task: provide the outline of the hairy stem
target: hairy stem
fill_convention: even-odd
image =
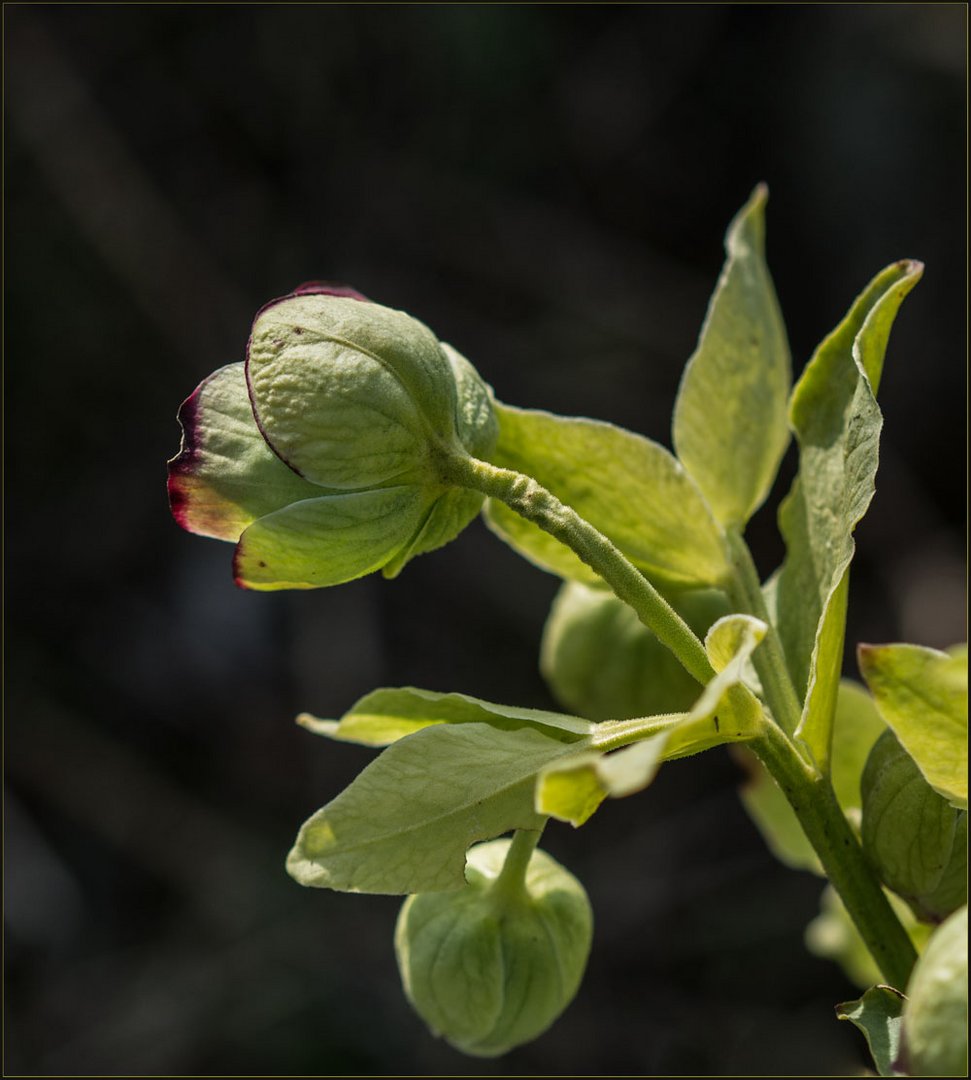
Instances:
[[[761,733],[749,744],[786,795],[827,874],[888,983],[900,989],[905,988],[916,957],[914,947],[886,897],[838,803],[830,781],[801,756],[790,737],[798,724],[800,711],[775,630],[767,616],[756,570],[744,542],[738,537],[733,541],[736,569],[734,587],[743,606],[768,624],[766,659],[759,675],[776,723],[767,718]],[[698,682],[705,686],[715,675],[700,639],[611,541],[530,477],[471,458],[453,457],[443,462],[443,479],[497,499],[568,546],[606,582],[671,651]]]
[[[730,529],[727,535],[735,575],[729,585],[729,595],[733,605],[741,611],[755,616],[767,624],[768,631],[764,640],[752,656],[752,661],[761,682],[766,699],[775,719],[785,732],[791,736],[798,726],[802,711],[787,667],[781,642],[776,628],[767,611],[758,574],[747,545],[739,532]]]
[[[471,458],[456,457],[447,459],[443,467],[449,481],[497,499],[568,546],[608,584],[618,597],[632,608],[641,620],[675,656],[690,674],[704,686],[715,674],[702,643],[684,621],[610,540],[530,477]]]

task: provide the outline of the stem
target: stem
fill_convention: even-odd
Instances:
[[[784,728],[766,719],[761,733],[749,743],[784,792],[836,891],[887,981],[899,989],[905,988],[916,957],[914,947],[887,899],[839,805],[829,780],[802,757],[789,737],[797,728],[801,712],[785,663],[781,645],[767,613],[755,568],[744,540],[729,533],[737,572],[732,585],[734,596],[768,625],[763,667],[756,666],[774,716]],[[626,602],[699,683],[706,686],[715,675],[701,641],[647,580],[605,536],[530,477],[470,457],[450,456],[442,460],[442,479],[497,499],[569,547],[610,586],[619,599]],[[538,835],[530,842],[527,834],[517,833],[496,886],[516,872],[522,874]],[[526,854],[521,870],[513,871],[524,850]]]
[[[806,762],[778,727],[767,723],[762,735],[749,743],[785,794],[815,850],[831,883],[840,896],[850,916],[887,982],[898,990],[905,991],[916,957],[914,946],[888,901],[839,805],[829,780]]]
[[[769,706],[777,722],[788,735],[794,734],[800,722],[802,710],[787,668],[782,645],[776,628],[767,611],[758,574],[748,547],[738,530],[730,529],[726,532],[735,573],[729,585],[729,596],[735,606],[765,622],[769,629],[761,645],[752,655],[752,660],[760,679]]]
[[[500,501],[569,547],[607,583],[618,597],[632,608],[641,620],[676,657],[689,673],[702,685],[706,685],[715,675],[702,643],[684,621],[610,540],[534,480],[528,476],[468,457],[448,457],[443,463],[444,478],[457,485],[473,489]]]
[[[502,868],[491,891],[491,896],[501,907],[520,895],[525,889],[525,877],[529,862],[542,834],[542,829],[537,830],[516,830]]]

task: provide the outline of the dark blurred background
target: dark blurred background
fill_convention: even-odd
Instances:
[[[577,1002],[546,1036],[494,1063],[466,1059],[431,1037],[402,1000],[390,942],[399,900],[299,889],[282,865],[299,823],[349,781],[371,754],[317,739],[292,724],[299,709],[334,717],[374,686],[409,684],[541,707],[553,704],[536,670],[538,637],[558,583],[517,558],[477,523],[445,551],[418,560],[393,584],[376,577],[319,593],[257,595],[233,587],[229,546],[181,533],[166,510],[164,461],[178,450],[177,405],[212,368],[240,359],[254,310],[308,277],[347,281],[379,301],[411,311],[469,356],[506,402],[610,419],[668,443],[672,401],[721,264],[723,229],[758,180],[770,183],[769,254],[798,369],[875,271],[901,256],[924,259],[928,270],[895,327],[880,397],[886,420],[877,498],[858,535],[848,639],[948,645],[965,637],[965,5],[159,5],[5,5],[7,559],[5,903],[7,1073],[816,1074],[860,1072],[864,1043],[831,1009],[856,992],[836,967],[804,951],[802,930],[816,912],[821,882],[775,864],[737,802],[738,769],[723,751],[665,768],[647,794],[605,806],[583,831],[551,826],[543,844],[585,881],[598,917],[594,950]],[[791,454],[776,492],[749,532],[763,574],[781,561],[774,508],[792,473]]]

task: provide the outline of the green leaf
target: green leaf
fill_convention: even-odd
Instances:
[[[861,672],[875,698],[877,708],[931,786],[954,806],[967,810],[968,776],[968,668],[966,652],[953,655],[909,644],[879,646],[861,645],[858,650],[858,660]]]
[[[189,532],[235,542],[246,527],[257,519],[295,501],[326,495],[327,490],[304,480],[285,465],[269,447],[256,425],[246,386],[242,362],[225,366],[209,376],[183,404],[178,414],[183,433],[180,453],[168,463],[168,488],[172,511],[180,525]]]
[[[871,750],[863,775],[862,843],[865,854],[885,885],[908,901],[918,918],[936,923],[967,902],[967,813],[954,808],[930,787],[911,756],[902,747],[893,732],[886,730]]]
[[[582,744],[568,744],[528,728],[506,732],[486,724],[432,725],[387,747],[344,791],[304,823],[286,863],[288,872],[302,885],[354,892],[401,894],[462,888],[466,851],[474,841],[490,839],[512,829],[540,830],[545,819],[532,808],[536,775],[552,761],[575,752]]]
[[[550,738],[569,743],[588,737],[596,728],[590,721],[563,714],[496,704],[458,693],[439,693],[406,687],[380,689],[370,692],[353,705],[339,721],[317,719],[307,714],[298,717],[297,722],[311,731],[337,740],[373,746],[388,745],[407,735],[436,724],[485,723],[498,730],[509,731],[531,728]]]
[[[496,405],[501,431],[493,463],[531,476],[607,536],[646,576],[661,584],[676,587],[719,584],[728,578],[729,568],[721,532],[694,483],[670,452],[658,444],[608,423],[582,418],[563,418],[546,412]],[[486,503],[486,521],[500,537],[540,567],[569,579],[595,584],[600,578],[569,549],[495,499]]]
[[[795,387],[790,405],[790,420],[799,444],[800,471],[780,510],[780,524],[788,552],[777,583],[779,629],[797,695],[805,703],[797,732],[822,770],[828,770],[833,714],[843,646],[848,568],[854,552],[853,530],[865,513],[874,493],[882,419],[875,397],[892,322],[904,298],[922,275],[921,264],[905,261],[890,266],[878,275],[858,299],[840,325],[822,342]]]
[[[836,1006],[837,1019],[850,1021],[864,1034],[879,1075],[884,1076],[900,1076],[904,1074],[894,1069],[894,1062],[899,1058],[902,1023],[902,1015],[905,998],[901,992],[887,985],[875,985],[866,990],[862,997]]]
[[[621,719],[689,710],[697,697],[698,685],[668,649],[643,625],[633,610],[607,590],[567,580],[559,590],[544,629],[540,658],[540,670],[558,700],[566,707],[593,720]],[[692,590],[669,597],[673,607],[695,633],[704,636],[712,622],[729,611],[727,597],[715,590]]]
[[[720,523],[742,527],[767,496],[790,438],[785,415],[791,377],[789,349],[780,310],[764,256],[765,234],[764,211],[768,193],[761,184],[732,222],[725,237],[727,258],[707,313],[697,347],[684,372],[674,411],[673,436],[677,455],[697,483]]]
[[[831,780],[839,802],[851,821],[859,821],[861,802],[860,779],[872,746],[886,727],[869,694],[857,684],[845,679],[839,685],[833,740]],[[788,866],[822,875],[821,865],[785,795],[755,756],[740,747],[738,751],[749,777],[740,790],[742,802],[773,854]]]
[[[705,641],[713,666],[722,668],[706,687],[689,713],[599,724],[591,739],[592,751],[582,752],[566,760],[554,762],[542,770],[536,785],[536,810],[579,826],[589,819],[606,796],[625,797],[650,785],[661,762],[688,756],[726,742],[748,739],[757,733],[762,722],[762,710],[755,696],[741,684],[746,662],[766,633],[766,624],[748,616],[734,615],[718,620]],[[595,753],[596,747],[608,744],[619,735],[640,737],[631,745],[606,753]]]
[[[429,510],[420,487],[403,486],[303,500],[261,518],[244,530],[237,546],[234,568],[237,582],[246,587],[262,591],[289,588],[316,588],[347,582],[381,568],[411,539]]]

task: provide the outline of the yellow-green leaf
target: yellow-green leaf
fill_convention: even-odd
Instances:
[[[764,210],[768,195],[765,185],[760,185],[732,222],[725,239],[727,258],[709,307],[697,347],[684,372],[674,412],[673,435],[676,453],[697,483],[720,523],[741,527],[767,496],[789,440],[785,410],[791,379],[789,348],[778,303],[764,256],[765,238]]]
[[[859,666],[882,716],[912,758],[931,787],[957,808],[967,809],[968,781],[968,665],[966,651],[953,654],[909,644],[894,644],[881,646],[861,645],[858,651]]]
[[[492,462],[532,477],[608,537],[651,580],[674,587],[715,585],[727,579],[729,567],[720,529],[693,481],[669,451],[648,439],[607,423],[583,418],[565,418],[541,411],[496,405],[501,433]],[[600,578],[567,547],[496,500],[487,501],[486,521],[500,537],[540,567],[569,579],[595,584]]]

